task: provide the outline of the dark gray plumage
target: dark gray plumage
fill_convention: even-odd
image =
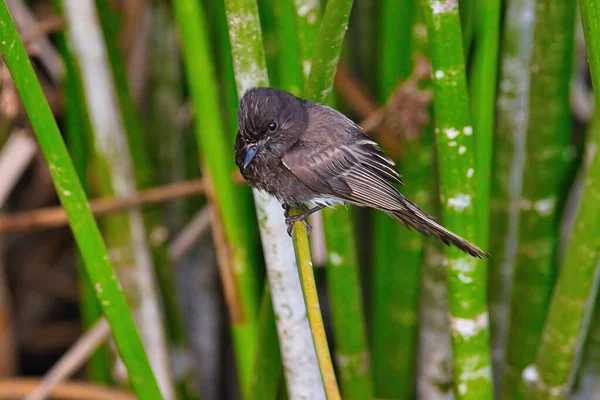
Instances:
[[[285,218],[290,230],[294,221],[304,219],[310,214],[325,206],[340,203],[348,203],[382,210],[406,226],[414,228],[426,236],[433,236],[475,257],[488,257],[484,251],[438,224],[434,219],[401,194],[392,184],[403,184],[391,159],[386,156],[376,142],[361,131],[359,127],[339,112],[317,103],[298,98],[287,92],[271,88],[258,88],[248,89],[241,100],[238,112],[239,126],[235,146],[236,162],[245,180],[253,187],[274,196],[285,206],[299,206],[307,210],[302,216]],[[307,209],[306,205],[314,205],[313,209]]]

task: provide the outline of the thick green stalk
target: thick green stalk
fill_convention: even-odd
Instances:
[[[420,267],[422,259],[423,237],[417,232],[411,231],[384,213],[374,214],[373,263],[373,281],[371,311],[371,327],[375,392],[377,396],[404,399],[414,396],[417,347],[418,295]],[[417,5],[415,1],[387,0],[381,3],[380,24],[380,57],[378,83],[378,95],[380,103],[385,103],[401,82],[410,76],[413,60],[412,29]],[[427,154],[430,166],[432,153],[419,151],[420,141],[416,138],[405,144],[412,149],[405,152],[401,170],[407,185],[402,192],[422,205],[419,198],[428,193],[423,175],[430,172],[426,165],[421,164]],[[396,135],[403,134],[395,130]]]
[[[521,193],[518,238],[511,301],[509,329],[502,385],[503,397],[512,399],[520,395],[519,384],[523,369],[534,361],[545,321],[555,277],[555,261],[558,238],[559,213],[557,205],[561,203],[565,190],[570,154],[570,140],[571,120],[569,102],[569,87],[573,45],[575,2],[568,0],[540,0],[536,4],[529,99],[529,114],[526,141],[526,151]],[[523,298],[528,298],[528,307],[523,307]]]
[[[459,4],[459,10],[463,43],[463,48],[466,60],[468,60],[475,33],[476,11],[479,2],[476,0],[457,0]]]
[[[350,212],[340,208],[323,211],[328,255],[327,268],[327,278],[332,308],[332,319],[336,348],[336,357],[344,399],[360,399],[373,397],[373,386],[365,327],[356,244],[353,233],[353,225]],[[322,20],[311,64],[311,71],[305,87],[305,97],[310,100],[327,104],[339,58],[353,1],[343,0],[328,1]],[[335,394],[325,381],[328,398]],[[328,349],[323,349],[323,353],[323,357],[328,357]],[[317,353],[321,362],[321,355],[317,347]],[[336,382],[334,375],[331,386]]]
[[[276,320],[289,397],[294,398],[301,396],[317,400],[325,398],[323,383],[320,374],[315,348],[312,344],[310,327],[307,317],[307,308],[304,303],[298,274],[295,268],[295,254],[286,232],[286,227],[280,203],[275,199],[254,191],[254,195],[269,283]],[[247,89],[254,86],[268,86],[268,77],[263,49],[258,8],[255,0],[226,0],[226,9],[238,96],[241,98]],[[296,224],[295,235],[296,239],[302,235],[303,224]],[[310,262],[310,253],[301,254],[302,264]]]
[[[306,78],[310,75],[312,60],[320,24],[321,12],[321,0],[293,0],[295,7],[297,16],[296,23],[296,28],[298,35],[298,43],[300,47],[300,60],[302,67],[304,77]]]
[[[600,279],[600,155],[598,151],[600,147],[600,119],[596,117],[585,144],[585,154],[581,172],[584,176],[582,196],[578,205],[573,227],[565,253],[560,274],[553,292],[551,302],[535,364],[529,368],[538,371],[531,382],[532,398],[539,399],[557,399],[568,394],[578,367],[576,363],[593,309]],[[594,0],[579,0],[591,76],[595,94],[595,109],[600,111],[600,3]]]
[[[233,67],[230,42],[228,32],[224,0],[202,1],[203,6],[206,11],[208,25],[210,26],[212,34],[212,42],[216,72],[219,78],[222,102],[223,106],[224,124],[228,133],[229,131],[232,145],[237,129],[237,114],[238,102],[234,72]],[[249,204],[248,211],[253,212],[253,205]]]
[[[456,0],[426,0],[423,2],[428,27],[435,92],[434,106],[440,180],[440,197],[442,201],[442,220],[448,229],[477,244],[480,238],[477,231],[476,192],[475,150],[470,116],[458,6]],[[447,250],[450,317],[456,393],[459,399],[488,399],[492,398],[491,365],[489,346],[488,315],[486,301],[486,272],[482,262],[450,246]]]
[[[381,103],[385,103],[401,81],[405,80],[411,73],[413,58],[412,34],[417,4],[415,0],[383,0],[380,7],[379,46],[380,58],[378,67],[378,98]]]
[[[304,95],[307,99],[324,104],[327,104],[333,89],[333,80],[340,55],[345,34],[347,29],[350,12],[353,4],[353,0],[331,0],[327,2],[326,7],[319,30],[318,37],[312,59],[311,66],[311,71],[305,86],[305,91]]]
[[[475,34],[474,53],[471,68],[471,74],[469,82],[472,123],[474,133],[476,154],[475,163],[477,186],[477,214],[479,245],[487,248],[489,239],[489,223],[491,180],[492,156],[495,109],[497,70],[501,0],[487,0],[475,2]]]
[[[188,80],[191,90],[196,118],[196,133],[200,153],[205,164],[213,186],[213,205],[222,223],[230,254],[229,265],[221,265],[222,278],[227,286],[227,274],[232,274],[234,279],[232,293],[226,293],[230,314],[239,372],[243,394],[248,395],[256,352],[257,338],[258,300],[256,277],[257,267],[255,251],[249,246],[251,235],[250,227],[252,223],[250,215],[243,213],[238,204],[241,194],[246,188],[236,187],[231,177],[236,168],[234,164],[220,112],[220,106],[217,82],[210,51],[204,12],[196,0],[176,0],[174,4],[185,60]]]
[[[300,31],[297,38],[296,19],[296,9],[291,0],[280,0],[275,2],[275,19],[277,30],[279,46],[279,50],[277,58],[280,72],[279,75],[279,87],[297,96],[301,94],[303,87],[303,74],[300,56],[301,48],[299,40],[300,36]]]
[[[499,390],[499,378],[502,374],[506,336],[508,329],[508,318],[510,291],[517,241],[519,206],[525,151],[525,136],[527,127],[530,75],[529,70],[533,38],[533,19],[536,0],[511,0],[507,7],[500,58],[500,67],[494,147],[490,207],[490,226],[495,227],[490,232],[489,247],[494,253],[489,262],[488,291],[488,300],[490,307],[491,340],[494,358],[494,376],[496,392]]]
[[[156,399],[162,397],[153,374],[124,295],[120,288],[106,248],[88,205],[84,192],[55,121],[9,13],[6,4],[2,1],[0,8],[0,50],[12,76],[49,167],[59,197],[66,211],[75,238],[80,249],[89,275],[105,315],[108,321],[121,356],[128,370],[131,383],[140,399]]]

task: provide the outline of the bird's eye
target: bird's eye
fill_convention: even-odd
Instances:
[[[271,132],[273,132],[278,128],[278,124],[275,122],[271,122],[268,126],[268,130]]]

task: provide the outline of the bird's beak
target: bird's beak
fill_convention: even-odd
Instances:
[[[253,160],[257,153],[260,151],[264,144],[264,142],[248,146],[248,149],[247,149],[243,167],[245,169],[249,163]]]

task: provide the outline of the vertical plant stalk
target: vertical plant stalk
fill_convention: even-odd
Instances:
[[[519,203],[525,154],[525,137],[527,128],[530,78],[530,61],[532,48],[535,7],[535,0],[511,0],[507,6],[500,57],[500,70],[496,114],[496,123],[491,180],[490,225],[495,228],[490,231],[489,248],[494,250],[493,257],[489,260],[488,297],[490,308],[491,341],[493,353],[495,390],[498,394],[504,361],[505,345],[508,328],[510,289],[516,251],[519,214]]]
[[[105,315],[109,323],[121,356],[128,370],[131,383],[140,399],[153,399],[160,398],[161,394],[153,374],[124,295],[120,287],[101,236],[87,202],[84,192],[57,126],[18,34],[5,3],[0,4],[0,35],[3,39],[0,43],[0,50],[12,76],[49,167],[58,195],[67,213],[72,231],[80,249],[89,275]]]
[[[295,268],[296,264],[294,250],[286,232],[286,226],[281,206],[275,198],[267,197],[257,191],[253,191],[265,259],[267,266],[267,272],[277,324],[277,328],[289,397],[292,400],[301,398],[324,399],[325,394],[307,315],[298,274]],[[238,96],[241,98],[246,90],[253,86],[268,86],[268,78],[265,61],[257,5],[255,0],[226,0],[226,9]]]
[[[469,83],[471,111],[476,153],[475,164],[477,187],[477,208],[478,235],[481,241],[479,245],[487,248],[489,240],[489,210],[491,183],[492,156],[494,125],[498,54],[501,0],[488,0],[484,2],[474,2],[475,10],[475,35],[474,52]]]
[[[98,185],[97,190],[103,195],[127,196],[135,192],[134,174],[128,148],[121,114],[119,110],[105,47],[94,6],[91,0],[80,1],[64,0],[63,4],[68,25],[68,32],[74,53],[81,67],[84,90],[93,132],[94,172]],[[133,209],[123,216],[116,216],[106,219],[107,242],[125,291],[131,305],[145,345],[151,350],[149,356],[164,398],[169,399],[174,398],[174,392],[160,300],[157,294],[150,251],[147,245],[144,223],[140,209]]]
[[[450,328],[448,318],[448,293],[446,263],[442,242],[429,240],[424,242],[424,250],[419,291],[419,326],[417,390],[417,397],[432,400],[450,400],[454,398],[451,384],[452,380],[452,356],[451,351]],[[429,211],[434,217],[439,217],[440,213],[439,192],[436,159],[434,131],[432,123],[424,129],[418,152],[422,164],[421,168],[428,171],[426,176],[418,181],[426,197],[417,196],[424,209]],[[423,10],[418,7],[413,33],[415,52],[429,56],[427,30]],[[404,156],[405,161],[412,157],[412,151],[407,151]]]
[[[371,302],[371,336],[375,394],[380,397],[406,399],[414,396],[417,351],[419,278],[423,252],[423,237],[417,232],[408,229],[386,214],[377,212],[374,216],[372,304]],[[378,96],[381,103],[386,102],[401,82],[409,77],[413,63],[413,48],[412,35],[417,3],[413,0],[386,0],[381,3],[379,41],[380,53],[378,81]],[[420,137],[404,142],[409,149],[405,151],[400,170],[407,184],[402,191],[409,198],[424,206],[422,202],[428,193],[427,178],[431,172],[432,152],[421,148]],[[402,132],[395,128],[392,133],[401,136]],[[392,153],[398,153],[398,149],[385,149]]]
[[[530,65],[531,74],[528,111],[529,115],[525,148],[526,153],[523,172],[517,247],[512,287],[509,328],[502,382],[502,397],[511,399],[523,396],[520,385],[524,368],[535,360],[555,278],[555,262],[559,231],[559,216],[556,206],[561,203],[566,188],[570,153],[571,120],[569,102],[569,88],[572,59],[575,12],[576,2],[565,0],[541,0],[536,3],[532,53]],[[528,306],[523,308],[523,298],[528,298]]]
[[[211,55],[203,10],[195,0],[178,0],[174,3],[185,59],[188,79],[193,97],[198,145],[205,166],[202,170],[212,189],[208,192],[214,221],[218,223],[218,232],[222,233],[215,238],[215,243],[221,243],[218,254],[224,290],[233,329],[233,336],[243,394],[248,396],[256,352],[257,336],[258,298],[256,279],[257,268],[255,254],[249,246],[251,235],[249,228],[252,223],[250,216],[243,213],[238,204],[240,192],[246,188],[235,187],[231,177],[235,169],[235,165],[231,156],[221,114],[218,88]]]
[[[457,0],[424,0],[423,4],[427,22],[432,63],[434,89],[435,93],[434,106],[436,125],[435,129],[439,161],[440,191],[442,215],[445,226],[471,242],[478,243],[480,238],[477,231],[476,210],[476,190],[475,151],[472,128],[470,124],[469,107]],[[447,248],[450,319],[456,393],[459,399],[492,399],[491,362],[488,344],[489,340],[488,315],[486,301],[486,272],[482,262],[453,248]]]
[[[300,60],[304,77],[308,78],[310,74],[313,56],[319,30],[321,13],[321,0],[293,0],[295,7],[297,18],[296,28],[298,35],[298,41],[300,48]]]
[[[551,303],[534,365],[527,367],[524,378],[532,377],[526,383],[533,393],[532,398],[539,399],[549,399],[562,398],[568,395],[578,367],[581,351],[593,309],[600,279],[600,179],[600,119],[595,118],[586,141],[584,161],[582,166],[584,175],[583,192],[578,205],[573,227],[565,253],[560,274],[552,295]],[[594,92],[596,110],[600,110],[600,3],[592,0],[579,1]]]

